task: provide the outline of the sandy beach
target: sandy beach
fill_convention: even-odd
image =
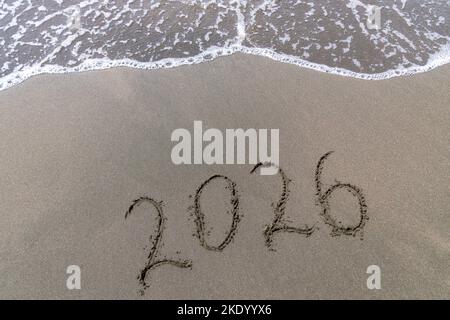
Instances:
[[[2,139],[0,150],[0,298],[51,299],[107,298],[142,299],[394,299],[429,299],[450,297],[449,178],[449,139],[450,66],[446,65],[430,72],[378,81],[369,81],[318,72],[252,55],[235,54],[202,64],[155,70],[120,68],[81,73],[37,76],[0,93],[0,132]],[[309,237],[293,233],[277,233],[273,239],[273,252],[266,247],[263,231],[274,217],[272,203],[278,202],[281,191],[281,177],[249,174],[254,165],[174,165],[171,160],[171,133],[178,128],[192,129],[195,120],[202,120],[205,128],[277,128],[280,133],[280,166],[292,181],[285,215],[293,226],[315,225],[319,228]],[[204,181],[215,174],[223,175],[235,182],[239,195],[239,212],[242,216],[233,241],[220,252],[207,251],[194,236],[196,225],[191,213],[194,193]],[[339,181],[357,186],[365,195],[369,220],[365,223],[363,236],[330,236],[331,228],[324,223],[316,196],[315,171],[320,157],[329,151],[334,151],[323,164],[322,182],[327,188]],[[159,257],[192,261],[192,269],[163,265],[149,271],[146,278],[149,286],[141,296],[137,276],[144,265],[150,248],[149,236],[155,234],[157,210],[148,204],[142,204],[125,220],[125,214],[132,202],[143,195],[164,202],[162,209],[166,220]],[[208,228],[207,242],[218,244],[231,225],[230,194],[223,181],[215,181],[202,193],[202,207]],[[360,219],[357,198],[344,190],[337,190],[330,199],[331,214],[347,225],[355,224]],[[81,290],[68,290],[66,269],[70,264],[81,267]],[[369,290],[366,285],[369,265],[378,265],[381,271],[381,290]]]

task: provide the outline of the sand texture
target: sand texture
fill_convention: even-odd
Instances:
[[[238,299],[389,298],[450,298],[450,257],[449,140],[450,66],[445,66],[426,73],[380,81],[367,81],[317,72],[255,56],[236,54],[203,64],[160,70],[135,70],[123,68],[65,75],[46,75],[35,77],[0,94],[0,298],[76,299],[81,298],[169,299],[198,298]],[[180,127],[192,131],[194,120],[202,120],[205,128],[276,128],[280,130],[280,165],[284,174],[284,188],[282,175],[263,176],[251,165],[174,165],[171,160],[171,132]],[[81,267],[81,290],[68,290],[66,269],[70,264]],[[366,269],[370,264],[381,267],[381,290],[368,290]],[[139,278],[157,237],[153,268],[149,268],[144,281],[148,287],[142,296]],[[281,215],[284,225],[295,227],[298,232],[274,232],[267,240],[268,232],[276,214]],[[342,230],[364,221],[364,225],[333,236],[327,217],[341,222]],[[322,193],[336,184],[340,185],[327,197]],[[221,175],[212,179],[198,192],[203,183],[213,175]],[[322,196],[318,196],[317,179],[321,187]]]

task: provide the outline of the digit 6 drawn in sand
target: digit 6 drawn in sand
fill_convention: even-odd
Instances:
[[[282,232],[296,233],[304,235],[308,237],[316,230],[315,226],[309,228],[306,224],[304,229],[287,225],[286,221],[284,221],[283,217],[285,213],[286,205],[290,193],[289,184],[292,181],[287,177],[282,169],[278,167],[278,173],[282,180],[282,192],[279,200],[276,204],[272,203],[273,210],[274,214],[274,218],[271,225],[267,225],[264,231],[265,242],[266,246],[273,250],[275,249],[271,248],[273,241],[273,237],[275,233]],[[275,164],[269,163],[258,163],[252,170],[250,173],[254,173],[258,168],[265,166],[272,166]]]
[[[368,219],[367,212],[367,207],[365,198],[361,189],[349,183],[342,183],[338,181],[324,192],[322,192],[322,187],[321,176],[324,162],[333,151],[329,151],[320,158],[316,168],[315,176],[316,188],[316,192],[318,203],[322,208],[321,215],[323,217],[325,224],[329,225],[332,229],[331,236],[348,235],[356,236],[359,231],[362,238],[364,225]],[[330,206],[328,200],[332,193],[338,189],[345,189],[350,192],[353,196],[357,197],[360,209],[360,220],[358,224],[354,226],[339,226],[330,214]]]
[[[239,197],[238,193],[236,189],[236,184],[232,180],[225,176],[221,175],[214,175],[201,184],[199,188],[197,189],[194,200],[194,206],[193,208],[195,216],[195,220],[197,231],[197,237],[199,238],[201,246],[209,250],[214,251],[222,251],[233,239],[237,230],[238,224],[241,218],[239,214]],[[200,201],[201,195],[205,187],[215,179],[223,179],[227,184],[226,188],[230,190],[231,194],[232,216],[232,223],[229,231],[222,243],[217,246],[209,245],[206,240],[205,231],[205,227],[204,214],[201,209]]]
[[[156,209],[157,213],[158,226],[154,240],[152,242],[152,236],[150,236],[150,241],[152,245],[147,260],[147,264],[141,271],[138,277],[139,282],[143,288],[141,295],[145,289],[149,287],[145,280],[147,274],[150,270],[158,267],[165,264],[169,264],[181,268],[192,268],[192,260],[172,260],[164,258],[161,260],[156,260],[157,258],[158,252],[161,247],[161,242],[164,229],[164,223],[166,219],[163,214],[162,203],[148,197],[141,197],[138,199],[134,200],[125,215],[125,219],[130,215],[135,208],[144,202],[149,202]]]

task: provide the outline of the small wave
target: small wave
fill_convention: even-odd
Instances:
[[[114,60],[104,59],[89,59],[74,67],[65,67],[57,65],[47,65],[43,67],[30,68],[6,76],[0,80],[0,91],[16,85],[33,76],[41,74],[59,74],[97,70],[101,70],[116,67],[127,67],[139,69],[154,69],[171,68],[186,65],[198,64],[204,62],[213,60],[218,57],[230,55],[237,52],[256,55],[270,58],[274,60],[299,66],[327,73],[367,80],[380,80],[426,72],[450,62],[450,56],[447,54],[439,54],[426,65],[387,71],[375,74],[359,73],[341,68],[331,67],[306,61],[294,56],[280,54],[270,49],[254,48],[250,48],[242,46],[237,46],[228,48],[218,48],[210,49],[195,56],[187,58],[168,58],[154,62],[143,62],[127,59]]]
[[[15,85],[32,76],[45,73],[64,73],[103,69],[119,66],[146,69],[166,68],[199,63],[237,52],[262,56],[279,61],[328,73],[368,80],[378,80],[424,72],[450,62],[450,9],[445,0],[407,1],[388,0],[369,1],[380,9],[381,27],[374,29],[367,25],[369,3],[364,0],[350,0],[339,2],[331,0],[309,1],[294,0],[274,1],[265,0],[243,1],[181,0],[157,1],[115,0],[111,1],[87,0],[78,2],[59,0],[45,0],[38,6],[29,1],[6,0],[0,11],[0,91]]]

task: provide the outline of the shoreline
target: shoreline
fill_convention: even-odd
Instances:
[[[229,47],[211,48],[195,56],[184,58],[169,58],[153,62],[139,62],[134,60],[128,59],[111,60],[107,59],[89,59],[84,61],[75,67],[70,68],[57,65],[49,65],[35,69],[30,67],[23,71],[12,73],[0,79],[0,92],[16,86],[33,77],[41,75],[60,74],[67,74],[90,71],[97,71],[106,70],[111,68],[124,67],[147,70],[164,69],[168,69],[211,62],[216,59],[236,54],[247,54],[270,59],[278,62],[290,64],[295,66],[320,72],[358,79],[367,80],[388,80],[397,77],[414,76],[412,75],[428,72],[440,67],[444,66],[450,63],[450,56],[444,53],[449,50],[447,47],[440,52],[432,55],[439,58],[427,63],[425,66],[416,66],[403,69],[391,70],[379,73],[359,73],[344,68],[330,67],[326,65],[307,61],[295,56],[285,54],[281,54],[269,49],[259,48],[251,48],[240,45],[234,45]],[[205,58],[208,56],[213,56],[210,58]]]

